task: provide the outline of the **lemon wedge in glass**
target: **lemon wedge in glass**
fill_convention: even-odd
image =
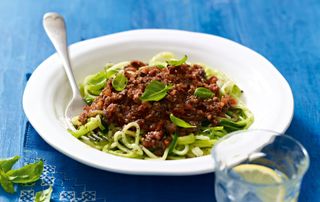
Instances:
[[[249,183],[256,185],[257,189],[255,192],[262,202],[280,202],[285,201],[285,197],[286,191],[284,185],[281,185],[282,182],[287,179],[286,175],[271,169],[267,167],[255,164],[244,164],[233,167],[233,171],[240,175],[243,180]]]

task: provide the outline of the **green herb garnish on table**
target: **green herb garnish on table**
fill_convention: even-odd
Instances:
[[[15,192],[14,188],[14,184],[22,184],[31,183],[37,181],[40,177],[42,173],[43,169],[43,161],[41,160],[37,162],[30,164],[28,164],[18,169],[12,169],[13,165],[21,158],[18,156],[13,156],[15,157],[0,160],[0,183],[2,187],[5,191],[9,193],[13,193]]]
[[[51,186],[47,189],[36,193],[35,200],[33,201],[38,202],[50,202],[51,195],[53,190]]]

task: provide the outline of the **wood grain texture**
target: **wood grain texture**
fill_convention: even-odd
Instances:
[[[46,58],[55,52],[42,28],[41,20],[44,13],[50,11],[56,11],[65,16],[68,27],[69,44],[86,39],[126,30],[145,28],[167,28],[188,30],[213,34],[229,38],[253,49],[262,54],[273,63],[288,81],[293,91],[295,102],[295,111],[293,120],[288,132],[302,143],[310,153],[311,163],[310,169],[303,182],[300,201],[317,201],[320,197],[320,125],[320,90],[320,1],[314,0],[303,1],[277,0],[264,1],[212,0],[202,0],[198,1],[186,0],[176,0],[150,1],[144,0],[100,1],[96,0],[84,1],[29,1],[4,0],[0,2],[0,113],[0,157],[12,156],[22,152],[23,137],[25,118],[22,108],[21,102],[25,81],[25,74],[32,71]],[[212,194],[209,188],[200,194]],[[202,186],[213,185],[207,180]]]

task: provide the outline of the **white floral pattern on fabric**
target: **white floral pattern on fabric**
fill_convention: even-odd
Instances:
[[[21,189],[20,194],[19,202],[33,202],[35,193],[34,194],[34,190],[22,190]]]
[[[82,200],[85,201],[95,201],[96,199],[96,192],[94,191],[84,191],[86,192],[82,192]]]
[[[63,191],[59,193],[61,194],[60,195],[59,200],[62,201],[82,202],[84,202],[96,201],[96,192],[94,191],[86,191],[82,192],[81,196],[80,198],[76,198],[75,195],[76,195],[74,191]]]
[[[74,201],[75,199],[75,192],[73,191],[63,191],[59,193],[61,194],[60,195],[59,200],[62,201]]]
[[[55,178],[52,176],[44,176],[42,177],[41,178],[41,186],[53,186],[54,184]]]
[[[44,166],[43,173],[44,175],[53,174],[55,173],[55,166],[46,164]]]

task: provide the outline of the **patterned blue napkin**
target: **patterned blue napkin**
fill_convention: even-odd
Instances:
[[[177,202],[181,201],[186,202],[210,202],[214,201],[214,174],[190,176],[145,176],[118,174],[89,167],[71,159],[58,152],[46,143],[41,138],[31,125],[27,122],[25,134],[24,151],[23,159],[24,163],[30,163],[42,159],[44,160],[44,170],[40,180],[33,185],[27,186],[20,186],[18,189],[18,201],[23,202],[32,202],[36,192],[47,188],[51,185],[53,188],[52,201],[95,201],[118,202],[145,201],[160,202],[168,202],[172,201]]]

